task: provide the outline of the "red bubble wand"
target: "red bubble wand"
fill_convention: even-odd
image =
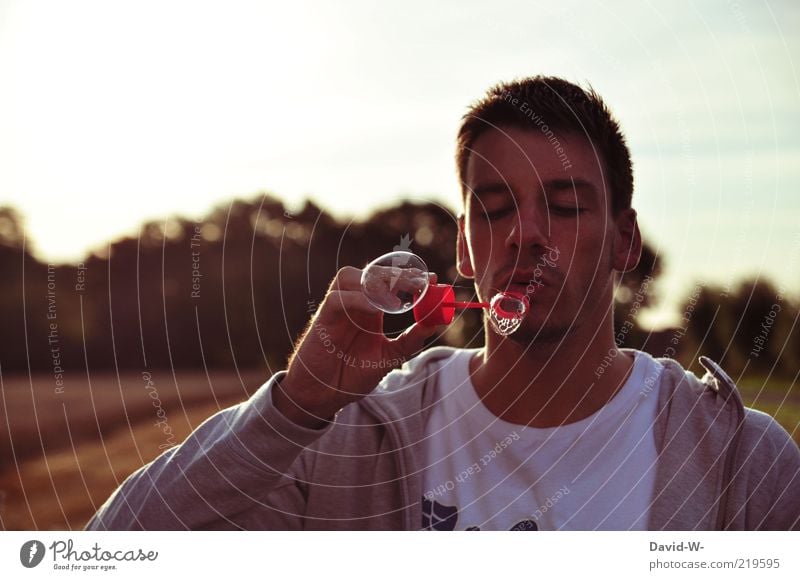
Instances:
[[[492,327],[497,333],[506,336],[516,331],[520,326],[530,307],[528,294],[510,291],[497,293],[489,302],[456,301],[453,285],[433,283],[424,261],[415,254],[404,251],[396,251],[378,258],[364,268],[361,279],[362,290],[371,304],[386,313],[397,314],[413,309],[415,321],[424,326],[448,325],[453,321],[456,309],[486,309]]]

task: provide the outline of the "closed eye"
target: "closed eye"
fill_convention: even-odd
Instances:
[[[512,214],[515,210],[515,206],[508,206],[495,209],[487,210],[485,209],[482,213],[485,218],[490,221],[494,221],[502,218]]]
[[[559,216],[570,217],[576,216],[584,212],[586,210],[580,207],[559,205],[554,205],[550,204],[549,208],[551,212]]]

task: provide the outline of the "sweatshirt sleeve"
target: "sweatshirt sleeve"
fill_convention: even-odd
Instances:
[[[746,529],[755,530],[800,530],[800,450],[787,431],[769,415],[752,409],[747,409],[745,436],[746,442],[741,450],[742,459],[750,466],[749,472],[746,505],[738,508],[746,510]]]
[[[290,469],[303,450],[331,429],[332,423],[317,431],[297,425],[282,415],[272,403],[272,388],[286,373],[282,371],[276,374],[248,400],[213,415],[192,432],[182,444],[167,451],[129,476],[99,509],[86,526],[86,530],[145,530],[224,529],[301,529],[304,509],[303,475],[292,473]]]

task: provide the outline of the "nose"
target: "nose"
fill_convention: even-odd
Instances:
[[[550,235],[549,215],[545,208],[535,203],[528,202],[519,204],[517,214],[505,243],[509,248],[521,250],[538,246],[543,247],[548,243]]]

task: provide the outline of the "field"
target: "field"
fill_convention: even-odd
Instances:
[[[745,405],[766,412],[775,418],[792,436],[796,443],[800,444],[800,384],[787,381],[751,377],[747,377],[740,381],[738,387],[741,393]]]
[[[95,373],[88,379],[75,373],[69,375],[62,392],[56,391],[52,376],[3,376],[0,406],[0,469],[0,528],[8,530],[51,530],[80,529],[117,486],[132,472],[156,457],[169,445],[182,441],[187,434],[215,412],[245,399],[263,383],[266,377],[263,372],[252,371],[239,375],[229,372],[214,373],[155,371],[151,375]],[[773,414],[800,444],[800,395],[795,385],[772,380],[765,389],[763,380],[749,378],[740,382],[745,403]]]
[[[35,376],[32,382],[27,376],[3,377],[0,417],[0,470],[0,527],[9,530],[58,530],[82,528],[94,512],[129,474],[158,456],[170,445],[181,441],[204,420],[219,410],[244,400],[260,386],[266,378],[263,372],[232,373],[172,372],[153,370],[152,375],[95,373],[88,379],[75,373],[69,374],[62,393],[56,392],[53,376]]]

